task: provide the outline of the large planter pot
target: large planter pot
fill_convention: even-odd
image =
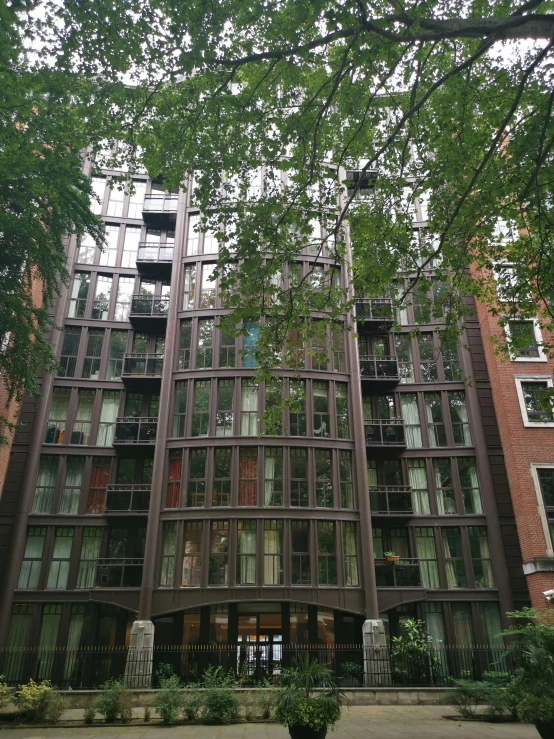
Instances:
[[[541,738],[542,739],[554,739],[554,722],[549,722],[547,723],[536,723],[535,726]]]
[[[312,729],[312,728],[300,725],[289,725],[288,728],[291,739],[325,739],[327,732],[327,727],[317,730]]]

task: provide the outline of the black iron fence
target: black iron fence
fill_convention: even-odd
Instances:
[[[514,669],[502,646],[433,647],[421,650],[392,645],[388,648],[364,648],[360,644],[328,646],[324,645],[285,644],[275,642],[246,642],[230,645],[158,646],[151,650],[136,651],[134,657],[135,674],[149,673],[151,664],[154,688],[159,684],[157,673],[162,665],[169,665],[185,684],[199,681],[208,667],[217,666],[234,673],[240,685],[246,687],[261,684],[277,684],[282,670],[293,663],[295,657],[306,654],[326,665],[338,676],[345,687],[448,687],[457,678],[483,679],[490,673],[502,673],[509,677]],[[108,648],[93,647],[70,649],[15,648],[0,650],[0,673],[11,687],[30,680],[50,680],[61,689],[95,689],[108,679],[124,677],[128,653],[128,648]]]

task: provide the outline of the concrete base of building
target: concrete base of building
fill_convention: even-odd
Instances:
[[[152,684],[154,633],[154,626],[151,620],[143,621],[138,620],[133,623],[131,631],[129,648],[125,670],[125,683],[130,688],[150,688]]]
[[[389,686],[391,682],[390,660],[387,645],[384,623],[381,619],[367,619],[364,623],[362,629],[362,634],[364,650],[364,684],[366,687],[375,686]]]

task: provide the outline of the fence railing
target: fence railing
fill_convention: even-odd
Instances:
[[[169,297],[158,297],[150,295],[132,295],[130,317],[147,317],[166,318],[168,313],[169,305]]]
[[[375,419],[364,420],[364,429],[366,446],[388,446],[405,447],[406,445],[404,422],[402,419],[389,419],[385,420]]]
[[[154,242],[139,242],[136,262],[172,262],[174,254],[174,244],[161,244]]]
[[[146,444],[155,443],[157,431],[157,417],[121,417],[116,419],[116,429],[113,444]]]
[[[369,490],[370,502],[370,506],[372,514],[400,515],[413,513],[412,490],[410,486],[370,486]]]
[[[390,323],[393,319],[393,311],[392,300],[385,298],[375,298],[367,299],[357,298],[355,302],[355,308],[356,318],[362,321],[374,321],[382,323]]]
[[[484,679],[489,672],[501,673],[509,677],[514,671],[511,656],[506,656],[503,645],[433,646],[423,650],[392,645],[388,648],[364,647],[360,644],[331,645],[315,644],[285,644],[276,641],[270,642],[176,646],[156,646],[153,651],[134,652],[133,661],[139,672],[142,665],[153,664],[153,687],[159,687],[157,672],[161,665],[169,665],[185,684],[199,681],[208,666],[220,666],[226,671],[232,671],[241,685],[247,687],[266,681],[276,685],[283,668],[291,665],[296,657],[306,654],[328,666],[346,687],[378,686],[409,687],[448,687],[458,678]],[[17,686],[30,680],[51,680],[59,689],[96,689],[107,679],[124,677],[128,653],[127,647],[82,647],[73,649],[7,648],[0,651],[0,672],[10,686]]]
[[[129,513],[148,512],[150,499],[151,485],[147,484],[114,484],[107,487],[105,510],[105,514],[116,513]]]
[[[146,195],[144,200],[143,207],[143,212],[176,212],[178,204],[178,194],[157,194],[155,195]]]
[[[144,562],[144,558],[101,558],[97,560],[95,587],[112,589],[113,588],[140,587]]]
[[[152,377],[161,376],[163,371],[164,354],[150,353],[125,353],[123,363],[122,377]]]
[[[387,380],[392,381],[400,379],[398,361],[395,356],[384,356],[360,355],[359,359],[361,379]]]
[[[421,587],[421,582],[420,563],[418,559],[408,558],[402,558],[395,562],[391,562],[381,559],[375,559],[375,574],[378,587]]]

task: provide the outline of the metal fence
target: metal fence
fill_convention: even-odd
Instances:
[[[153,663],[153,686],[160,684],[156,673],[166,664],[186,683],[199,681],[208,666],[221,666],[226,672],[231,670],[244,687],[264,683],[277,684],[282,669],[291,665],[296,657],[306,654],[328,666],[345,686],[438,687],[451,685],[453,680],[460,678],[483,679],[489,673],[502,673],[508,676],[514,671],[510,660],[501,646],[432,647],[424,650],[393,646],[386,648],[365,648],[360,644],[327,646],[323,645],[244,642],[232,645],[157,646],[152,650],[136,651],[134,661],[140,672],[141,660],[148,673]],[[31,649],[17,648],[0,650],[0,672],[11,687],[30,680],[50,680],[59,688],[86,689],[97,688],[108,679],[124,677],[128,648],[91,648],[72,649]]]

